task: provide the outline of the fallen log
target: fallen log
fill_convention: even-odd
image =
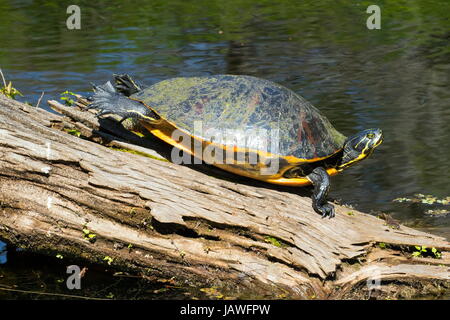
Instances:
[[[396,290],[413,282],[422,284],[410,293],[411,298],[420,295],[422,289],[430,284],[437,290],[448,292],[450,277],[450,243],[444,238],[402,226],[393,228],[382,219],[336,204],[336,218],[324,220],[312,210],[309,190],[277,187],[236,177],[206,165],[189,167],[168,163],[168,147],[157,140],[136,135],[126,130],[113,119],[98,120],[91,112],[49,101],[50,105],[61,114],[55,114],[0,96],[0,238],[13,245],[48,255],[60,254],[66,257],[101,264],[110,264],[117,269],[137,273],[150,278],[173,278],[181,284],[202,287],[216,287],[231,297],[298,298],[338,298],[365,297],[374,287],[366,284],[378,281],[382,297],[400,296],[382,289],[388,284]],[[411,250],[417,245],[435,248],[441,255],[440,259],[411,257]],[[66,133],[76,133],[82,138]]]

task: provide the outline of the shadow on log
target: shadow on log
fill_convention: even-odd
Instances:
[[[158,141],[142,138],[124,129],[115,120],[105,119],[101,129],[93,113],[49,101],[50,105],[63,115],[54,114],[0,96],[0,237],[11,244],[36,252],[52,255],[59,253],[67,257],[99,264],[111,263],[116,269],[136,273],[149,278],[174,277],[180,284],[202,287],[217,287],[231,297],[296,298],[368,298],[371,287],[366,284],[381,280],[378,290],[381,297],[396,297],[400,287],[416,283],[409,297],[417,297],[427,285],[447,295],[449,285],[450,243],[443,238],[402,226],[393,229],[383,220],[337,204],[335,219],[323,219],[312,210],[308,192],[268,186],[261,183],[243,183],[244,179],[228,175],[204,165],[200,171],[165,161],[167,147]],[[435,248],[442,253],[441,259],[411,257],[411,248],[416,245]],[[87,229],[96,237],[90,240],[82,229]],[[77,130],[82,138],[68,134],[68,130]],[[119,152],[116,148],[134,150],[135,154],[128,152]]]

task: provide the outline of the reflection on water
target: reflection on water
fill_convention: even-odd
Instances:
[[[0,300],[9,299],[101,299],[105,300],[116,299],[149,299],[186,299],[195,297],[201,299],[207,298],[198,288],[173,286],[162,282],[151,282],[138,276],[129,276],[123,273],[116,273],[112,270],[108,270],[98,266],[86,265],[80,261],[75,262],[88,269],[82,280],[81,289],[69,290],[66,283],[68,275],[66,271],[68,266],[75,263],[71,261],[57,259],[40,255],[13,251],[7,264],[0,267]]]
[[[24,99],[35,104],[43,90],[46,98],[56,98],[65,90],[87,94],[90,89],[90,82],[103,83],[113,73],[130,73],[147,84],[171,77],[229,73],[252,75],[279,82],[305,97],[321,110],[343,134],[350,135],[365,128],[379,127],[383,129],[385,140],[371,158],[332,179],[331,196],[364,210],[389,212],[400,221],[450,238],[449,218],[425,217],[426,206],[392,203],[392,199],[417,193],[432,194],[440,198],[450,196],[449,179],[450,93],[449,89],[450,55],[448,20],[450,13],[450,2],[421,0],[381,1],[382,30],[367,30],[366,25],[366,2],[304,1],[237,1],[201,0],[195,2],[154,0],[150,1],[78,1],[82,11],[82,30],[69,31],[65,28],[66,10],[71,1],[22,1],[2,0],[0,4],[0,65],[7,76],[25,95]]]

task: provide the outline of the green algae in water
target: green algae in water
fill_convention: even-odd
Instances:
[[[417,203],[429,205],[436,204],[446,205],[450,205],[450,196],[440,199],[432,195],[427,194],[429,195],[422,194],[418,193],[420,194],[416,194],[412,197],[400,197],[392,200],[393,202],[404,203]]]

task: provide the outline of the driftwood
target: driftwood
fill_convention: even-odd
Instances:
[[[167,157],[167,146],[158,141],[140,137],[124,129],[113,119],[97,120],[93,113],[51,101],[50,105],[63,116],[32,107],[0,96],[0,238],[11,244],[49,255],[61,254],[65,257],[101,264],[109,263],[117,269],[137,273],[150,278],[173,278],[181,284],[203,287],[215,287],[233,297],[341,298],[354,297],[368,297],[370,287],[366,284],[381,282],[380,292],[386,296],[397,296],[387,287],[398,291],[402,284],[421,283],[410,296],[416,296],[430,283],[435,288],[448,290],[450,257],[450,243],[443,238],[402,226],[398,229],[386,224],[385,220],[336,204],[336,218],[323,219],[311,209],[310,190],[277,187],[232,176],[208,166],[182,166],[158,159]],[[443,254],[441,259],[411,257],[411,248],[416,245],[433,247]],[[84,139],[64,132],[77,129]],[[136,150],[139,154],[118,151],[113,148]]]

